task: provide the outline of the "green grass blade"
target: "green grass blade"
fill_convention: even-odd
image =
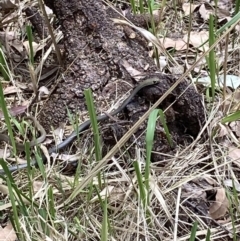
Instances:
[[[235,205],[237,208],[238,210],[239,206],[239,202],[240,202],[238,197],[238,193],[236,189],[235,182],[236,181],[232,180],[232,193],[233,191],[232,195],[234,199]]]
[[[25,145],[26,158],[28,166],[27,167],[27,172],[28,184],[28,188],[29,198],[32,199],[33,195],[33,174],[32,169],[30,165],[31,160],[30,153],[31,155],[30,150],[30,143],[28,142],[26,142]]]
[[[88,192],[87,199],[88,203],[91,199],[93,195],[93,191],[95,186],[93,184],[93,180],[92,180],[89,185],[88,188]]]
[[[209,66],[211,82],[212,97],[212,101],[214,101],[215,97],[215,93],[216,79],[216,61],[215,63],[216,58],[214,49],[209,52]],[[209,24],[209,47],[210,47],[214,44],[215,40],[214,31],[214,20],[212,15],[210,15]]]
[[[139,0],[139,7],[140,13],[144,13],[144,5],[143,0]]]
[[[5,56],[2,50],[2,48],[0,48],[0,71],[4,79],[4,80],[9,81],[10,79],[10,73],[6,60]]]
[[[95,109],[92,95],[92,91],[89,89],[85,90],[84,89],[84,93],[86,101],[88,111],[94,136],[94,140],[95,152],[96,161],[100,161],[102,159],[101,144],[99,130],[97,121],[97,117]],[[101,175],[99,172],[98,177],[98,179],[100,187],[101,189]]]
[[[80,140],[80,135],[78,127],[79,129],[79,122],[78,117],[79,116],[75,115],[72,114],[67,106],[65,106],[67,111],[67,115],[70,121],[71,126],[73,126],[75,131],[76,131],[77,135],[77,140]]]
[[[216,31],[215,36],[218,36],[230,27],[236,23],[239,22],[240,18],[240,12],[238,12],[234,17],[219,29]],[[208,41],[208,40],[204,42],[199,46],[199,48],[205,45]]]
[[[234,17],[223,26],[218,30],[216,31],[216,35],[218,35],[225,31],[227,29],[234,24],[239,21],[240,17],[240,12],[238,12]]]
[[[84,93],[86,101],[87,107],[89,114],[94,135],[94,140],[96,160],[98,161],[102,159],[101,148],[100,136],[99,131],[97,120],[97,117],[93,101],[92,92],[89,88],[88,90],[85,90]]]
[[[38,167],[41,173],[43,179],[46,180],[47,178],[47,174],[45,170],[45,167],[43,163],[43,159],[42,155],[41,155],[36,151],[35,150],[34,155],[35,156],[37,163]],[[29,168],[31,168],[30,166]]]
[[[6,181],[8,188],[9,197],[12,207],[12,218],[11,218],[13,226],[16,232],[20,238],[20,240],[25,240],[25,239],[22,234],[21,230],[21,226],[19,218],[20,215],[26,217],[30,216],[28,214],[27,208],[25,203],[27,201],[31,203],[31,200],[25,195],[20,191],[15,183],[11,174],[9,171],[7,166],[3,159],[0,159],[0,163],[4,170],[6,175],[5,177],[1,177]],[[36,204],[33,203],[33,204],[36,208]],[[24,203],[23,197],[25,199]],[[18,207],[17,209],[17,205],[18,203]]]
[[[51,218],[55,220],[56,218],[56,211],[55,207],[54,198],[53,190],[52,186],[49,186],[48,191],[48,207],[49,213],[51,216]]]
[[[240,4],[240,0],[236,0],[235,3],[235,8],[234,15],[235,15],[239,12]]]
[[[18,202],[20,209],[21,207],[21,212],[26,216],[28,216],[28,213],[26,207],[25,209],[25,204],[23,200],[23,197],[27,201],[31,203],[32,200],[20,191],[15,183],[15,182],[10,171],[9,170],[6,163],[5,162],[1,157],[0,160],[0,164],[2,167],[5,173],[5,176],[0,177],[6,181],[9,180],[9,182],[11,185],[11,191],[15,191],[16,200],[14,200]],[[36,207],[38,207],[39,206],[35,203],[32,204]]]
[[[156,127],[156,123],[159,111],[158,109],[154,109],[149,116],[148,123],[147,122],[146,140],[146,151],[147,159],[146,157],[145,175],[145,182],[146,190],[149,190],[149,180],[150,172],[151,154],[153,146],[154,136]],[[149,204],[149,197],[147,197],[147,201]]]
[[[48,215],[45,209],[41,208],[39,208],[38,211],[39,215],[43,218],[40,218],[40,220],[42,231],[45,235],[49,236],[50,232],[50,231],[47,224],[48,222]]]
[[[236,121],[240,119],[240,111],[237,111],[225,117],[221,120],[221,123],[224,124],[228,122],[231,122]]]
[[[18,132],[23,136],[25,135],[26,131],[25,127],[24,126],[24,121],[20,122],[15,118],[13,116],[11,119],[12,124],[13,122],[14,127],[16,127]]]
[[[13,194],[12,184],[11,182],[8,178],[6,179],[9,193],[9,197],[11,202],[13,215],[14,225],[14,226],[16,230],[15,230],[18,235],[20,239],[21,240],[25,240],[24,236],[22,235],[20,222],[19,217],[18,210],[17,212],[17,207],[15,201],[14,192]]]
[[[209,228],[207,231],[207,233],[205,241],[210,241],[211,239],[210,240],[211,236],[211,232]]]
[[[107,200],[107,188],[106,190],[106,195],[105,200],[103,206],[103,219],[101,233],[101,241],[107,241],[108,239],[108,225],[109,221],[108,216],[107,205],[108,207]]]
[[[196,220],[196,223],[195,221],[191,230],[191,235],[189,241],[195,241],[196,239],[195,240],[196,236],[196,235],[198,223]]]
[[[147,199],[146,196],[147,196],[146,193],[144,186],[142,175],[142,174],[139,167],[139,163],[136,161],[134,161],[133,164],[137,177],[138,184],[140,192],[140,198],[142,202],[144,208],[146,208],[147,205],[146,204]]]
[[[136,15],[137,11],[135,3],[135,0],[130,0],[131,7],[133,11],[134,15],[135,13]],[[141,1],[143,0],[139,0]]]
[[[155,1],[149,0],[148,1],[148,11],[150,15],[151,26],[150,24],[149,28],[151,28],[151,33],[152,31],[153,35],[157,36],[157,30],[155,24],[155,19],[153,14],[154,2]],[[160,63],[160,58],[158,49],[155,45],[154,48],[154,52],[156,61],[158,68],[161,68]]]
[[[16,151],[16,146],[14,138],[12,129],[9,116],[8,113],[8,112],[5,101],[3,91],[1,81],[0,83],[0,105],[3,112],[8,131],[11,142],[11,146],[12,144],[14,154],[16,154],[17,150]]]
[[[231,219],[232,225],[232,240],[235,241],[240,240],[236,238],[239,236],[237,234],[237,230],[235,224],[235,210],[233,210],[233,205],[231,197],[232,195],[227,191],[226,190],[226,195],[229,202],[229,211]],[[234,184],[233,188],[235,187],[234,182],[233,180],[233,186]]]
[[[108,205],[107,202],[107,196],[108,198],[107,191],[107,187],[106,189],[105,200],[104,202],[100,194],[97,186],[96,185],[92,185],[92,186],[95,190],[97,194],[99,202],[103,211],[104,215],[103,214],[103,219],[101,233],[101,240],[107,240],[109,231],[110,229],[110,222],[108,217],[107,206]]]
[[[168,127],[166,121],[165,116],[162,110],[160,109],[159,111],[160,119],[164,129],[166,136],[166,137],[171,148],[173,148],[173,143]]]

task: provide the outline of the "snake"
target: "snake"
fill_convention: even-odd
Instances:
[[[46,132],[45,130],[36,119],[35,117],[31,116],[28,116],[24,117],[24,120],[28,120],[28,119],[32,121],[34,125],[38,130],[41,134],[42,135],[38,138],[31,141],[29,145],[32,147],[38,145],[43,142],[46,138]],[[0,141],[3,141],[9,144],[11,144],[11,141],[9,136],[5,134],[0,133]],[[24,151],[25,149],[25,145],[17,142],[16,143],[15,141],[16,149],[20,151]]]
[[[101,114],[97,116],[96,120],[99,122],[107,120],[109,116],[113,116],[118,114],[119,113],[130,103],[133,98],[139,91],[145,87],[155,85],[160,82],[160,78],[156,76],[151,77],[147,78],[137,85],[130,94],[123,102],[119,107],[108,114]],[[66,139],[59,144],[53,147],[48,150],[49,155],[53,154],[51,153],[56,153],[66,147],[74,141],[79,135],[81,133],[89,128],[91,124],[91,120],[89,119],[84,122],[80,124],[77,131],[73,131]],[[30,143],[30,146],[38,145],[43,138],[45,136],[43,135],[45,132],[43,128],[36,120],[32,119],[36,127],[40,130],[41,134],[41,138],[40,136],[36,141]],[[12,166],[8,168],[10,173],[11,172],[18,171],[28,167],[28,163],[26,163],[18,165]],[[36,159],[32,159],[31,163],[30,161],[30,166],[35,166],[37,165],[37,161]],[[21,150],[24,145],[19,143],[16,145],[17,149]],[[4,170],[0,168],[0,175],[1,175],[5,174]],[[46,157],[42,155],[42,159],[43,163],[46,161]],[[5,141],[9,143],[10,140],[8,136],[8,141],[4,140]],[[1,139],[1,134],[0,136],[0,141],[4,139]]]

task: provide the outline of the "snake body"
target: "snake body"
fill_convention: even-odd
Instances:
[[[150,86],[157,84],[160,80],[159,77],[151,77],[138,84],[133,90],[131,93],[123,102],[117,109],[109,113],[109,115],[104,114],[100,115],[97,116],[97,121],[100,122],[105,120],[109,118],[109,116],[113,116],[119,113],[129,104],[132,99],[141,89],[145,87]],[[48,150],[49,154],[50,155],[57,152],[61,150],[70,144],[76,139],[79,134],[89,128],[91,124],[91,120],[87,120],[78,127],[78,133],[77,131],[73,131],[65,140],[56,146],[51,148]],[[12,172],[26,168],[29,165],[26,163],[18,165],[17,165],[10,167],[9,166],[9,171]],[[37,164],[37,163],[36,159],[33,159],[30,164],[30,166],[33,166]],[[36,126],[40,131],[42,134],[41,129],[41,125],[34,122]],[[4,170],[0,169],[0,174],[5,174]],[[45,162],[46,158],[43,156],[41,161]],[[39,140],[40,139],[37,139],[35,145],[38,144]],[[19,145],[19,143],[17,147],[20,151]],[[32,143],[32,146],[34,146],[34,143]],[[0,139],[1,141],[1,136]]]
[[[26,120],[28,119],[31,120],[36,128],[40,131],[41,135],[39,138],[35,139],[30,142],[30,147],[36,146],[37,145],[43,142],[46,138],[46,133],[44,129],[36,119],[32,116],[28,116],[23,118]],[[0,141],[3,141],[9,144],[11,144],[11,141],[8,135],[7,135],[0,133]],[[15,142],[16,146],[16,149],[20,151],[24,151],[25,149],[25,145],[17,142]]]

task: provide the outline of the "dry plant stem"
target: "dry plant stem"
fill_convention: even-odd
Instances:
[[[189,26],[187,36],[187,41],[186,56],[186,60],[188,59],[189,47],[190,39],[190,35],[192,28],[192,7],[193,7],[191,2],[190,3],[189,21]]]
[[[174,231],[174,241],[177,241],[177,237],[178,223],[178,218],[179,214],[178,216],[179,212],[180,200],[182,188],[180,187],[179,186],[177,199],[176,206],[175,220]]]
[[[91,182],[92,178],[96,176],[101,170],[112,156],[116,154],[119,150],[129,139],[136,131],[141,124],[147,119],[152,110],[156,109],[165,98],[177,87],[180,82],[184,80],[185,76],[186,78],[190,72],[194,69],[197,64],[201,62],[203,58],[205,58],[210,51],[215,48],[218,43],[239,23],[237,22],[231,26],[222,36],[222,37],[217,40],[192,66],[179,78],[163,96],[144,114],[141,119],[138,120],[134,125],[119,141],[106,155],[92,170],[81,182],[78,186],[76,186],[74,190],[68,199],[62,204],[59,206],[62,207],[68,203],[78,195],[81,191],[84,188]]]
[[[43,0],[38,0],[39,4],[44,16],[45,20],[46,21],[49,33],[51,36],[52,42],[53,40],[53,45],[54,45],[58,61],[60,66],[63,67],[63,64],[61,54],[58,46],[57,45],[54,34],[52,30],[52,28],[49,21],[44,5],[42,1]]]
[[[159,18],[159,23],[161,23],[163,18],[163,14],[165,10],[166,6],[165,8],[166,2],[166,0],[162,1],[162,4],[163,2],[161,9],[160,7]]]
[[[37,95],[38,86],[36,78],[36,75],[34,71],[33,65],[29,63],[28,65],[29,69],[29,71],[31,78],[33,88],[35,96],[36,95]]]
[[[5,36],[4,40],[6,49],[6,54],[9,60],[10,65],[12,70],[14,69],[13,66],[12,59],[10,55],[11,51],[10,50],[9,41],[7,40],[7,36],[8,36],[10,29],[9,31],[9,27],[6,28]]]

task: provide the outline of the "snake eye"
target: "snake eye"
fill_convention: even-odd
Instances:
[[[159,80],[158,79],[154,79],[153,82],[155,84],[159,83]]]

